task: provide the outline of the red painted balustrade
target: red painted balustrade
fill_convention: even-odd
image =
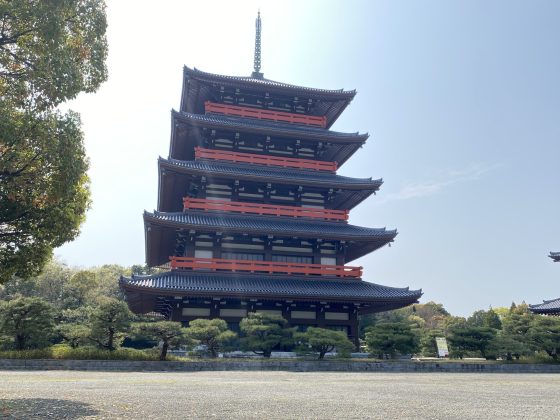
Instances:
[[[205,113],[217,113],[227,115],[238,116],[279,122],[283,122],[321,127],[326,128],[326,116],[315,116],[299,114],[281,111],[276,111],[264,109],[246,107],[226,104],[215,103],[210,101],[205,101]]]
[[[318,161],[305,159],[280,157],[247,153],[234,152],[195,147],[195,159],[203,159],[220,160],[234,162],[257,164],[269,166],[275,166],[287,168],[308,169],[333,172],[337,169],[337,162]]]
[[[201,210],[234,212],[248,214],[282,216],[288,216],[297,218],[302,217],[321,219],[327,220],[344,221],[348,221],[348,210],[335,210],[288,206],[263,204],[242,202],[235,202],[223,200],[214,200],[200,199],[185,197],[183,200],[184,210]]]
[[[170,264],[172,269],[193,269],[215,271],[226,271],[277,274],[289,274],[310,275],[333,276],[347,278],[361,278],[362,274],[362,267],[313,264],[305,264],[281,262],[240,260],[209,258],[183,257],[170,256]]]

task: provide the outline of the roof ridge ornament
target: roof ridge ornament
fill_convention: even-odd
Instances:
[[[259,9],[256,21],[255,49],[254,54],[254,70],[251,76],[252,78],[263,79],[264,74],[260,72],[261,66],[261,31],[262,25],[260,15],[260,11]]]

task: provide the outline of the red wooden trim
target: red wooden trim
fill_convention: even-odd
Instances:
[[[209,101],[205,101],[205,113],[216,113],[267,120],[307,125],[318,126],[324,128],[326,127],[326,116],[315,116],[299,114],[281,111],[277,111],[224,104],[216,103]]]
[[[279,216],[302,217],[316,218],[329,220],[348,221],[348,210],[335,210],[301,207],[240,202],[235,202],[223,200],[212,200],[183,197],[184,210],[192,209],[195,210],[202,210],[236,212],[250,214]]]
[[[202,159],[223,160],[227,161],[248,163],[291,168],[320,170],[334,172],[337,168],[337,162],[318,161],[306,159],[295,158],[277,157],[273,156],[234,152],[203,148],[197,146],[195,149],[195,159]]]
[[[239,272],[264,273],[287,274],[314,275],[343,277],[346,278],[361,278],[363,267],[314,264],[304,264],[280,262],[262,261],[253,261],[226,259],[186,257],[182,257],[170,256],[171,269],[183,268],[200,269],[214,271],[221,270]]]

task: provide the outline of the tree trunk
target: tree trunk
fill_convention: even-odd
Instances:
[[[168,341],[164,340],[162,346],[162,347],[159,358],[160,361],[165,361],[169,345]]]
[[[16,335],[16,349],[19,350],[24,350],[25,346],[25,336],[21,335],[17,334],[19,335]]]
[[[114,331],[113,329],[109,329],[109,335],[107,345],[108,350],[112,351],[115,350],[113,345],[114,339]]]

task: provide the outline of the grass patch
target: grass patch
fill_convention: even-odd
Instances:
[[[64,344],[60,344],[42,349],[34,349],[18,351],[14,350],[8,351],[0,351],[0,358],[9,359],[49,359],[72,360],[116,360],[139,361],[158,361],[158,351],[154,349],[142,350],[127,348],[122,348],[112,351],[99,349],[91,347],[84,347],[72,348]],[[168,356],[167,360],[176,361],[185,359],[172,356]]]

